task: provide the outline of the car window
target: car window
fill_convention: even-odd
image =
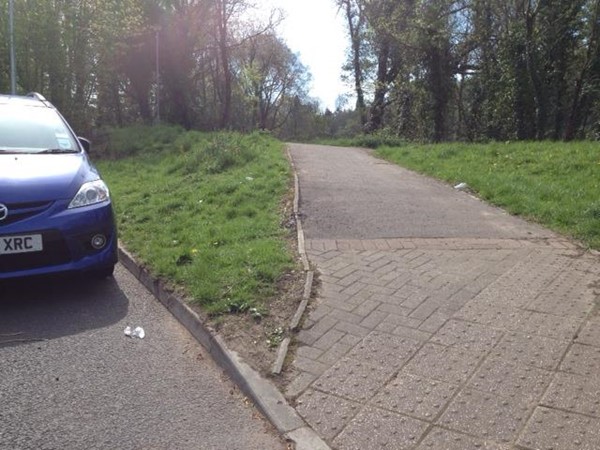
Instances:
[[[9,104],[0,104],[0,152],[33,153],[45,152],[50,153],[77,152],[79,149],[70,131],[66,126],[59,115],[51,108],[15,105]]]

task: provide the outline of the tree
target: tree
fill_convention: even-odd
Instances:
[[[276,36],[272,34],[260,34],[250,38],[243,44],[240,61],[241,68],[239,78],[245,96],[250,100],[252,112],[252,123],[260,129],[266,129],[273,130],[282,126],[290,113],[291,106],[290,99],[296,102],[306,97],[307,85],[309,79],[306,68],[302,65],[295,54]]]
[[[344,69],[352,74],[353,81],[356,98],[356,109],[359,115],[361,124],[364,128],[367,123],[367,114],[364,89],[363,87],[365,80],[365,70],[364,66],[369,64],[366,58],[366,18],[363,5],[359,0],[336,0],[339,11],[343,11],[347,23],[350,42],[350,48],[349,63]]]

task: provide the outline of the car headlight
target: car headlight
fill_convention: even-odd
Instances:
[[[82,185],[78,192],[70,203],[68,208],[70,209],[75,208],[92,205],[110,200],[110,195],[109,190],[105,183],[101,180],[98,180],[89,182]]]

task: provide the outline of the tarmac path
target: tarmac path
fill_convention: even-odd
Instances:
[[[294,362],[295,375],[285,391],[300,414],[332,447],[340,450],[375,449],[599,449],[600,445],[600,319],[597,310],[600,291],[600,257],[582,250],[578,245],[543,228],[511,216],[449,186],[376,159],[367,150],[291,144],[290,149],[300,181],[300,203],[308,256],[320,275],[319,295],[298,337],[299,345]]]

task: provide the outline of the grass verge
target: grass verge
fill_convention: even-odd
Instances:
[[[208,313],[243,312],[255,307],[260,312],[265,298],[274,294],[274,288],[280,277],[295,266],[284,237],[286,233],[282,226],[282,200],[287,192],[290,180],[289,166],[282,150],[282,144],[265,134],[242,135],[233,133],[202,134],[164,126],[152,128],[137,128],[130,133],[125,130],[113,131],[109,153],[111,160],[101,160],[97,164],[111,190],[121,238],[132,252],[157,275],[173,281],[185,289],[187,295]],[[140,142],[148,143],[147,147],[140,146]]]
[[[600,144],[591,142],[566,143],[562,142],[515,142],[508,143],[473,144],[453,143],[430,145],[406,145],[398,147],[380,147],[376,153],[381,157],[410,169],[453,183],[466,182],[480,197],[513,213],[538,222],[561,233],[572,236],[592,248],[600,249]]]

